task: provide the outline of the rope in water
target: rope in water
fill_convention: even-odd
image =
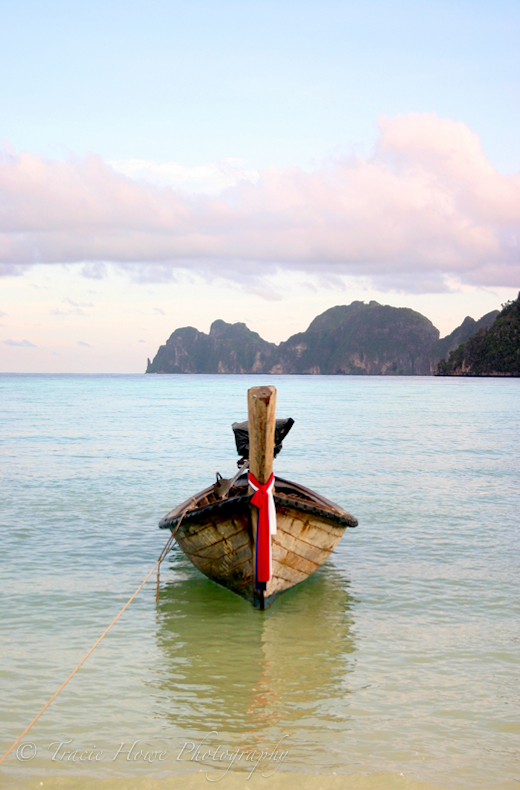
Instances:
[[[157,576],[156,599],[157,603],[159,599],[160,587],[160,565],[170,550],[178,530],[186,513],[192,506],[196,506],[197,503],[194,497],[192,498],[182,513],[177,524],[168,539],[155,567],[157,567]]]
[[[124,606],[106,629],[67,678],[11,746],[8,750],[0,759],[1,765],[4,761],[38,720],[76,673],[81,667],[131,603],[157,568],[157,587],[156,600],[158,600],[159,592],[159,571],[160,565],[170,549],[176,534],[187,511],[192,505],[194,500],[191,500],[183,512],[175,528],[169,538],[157,562]]]

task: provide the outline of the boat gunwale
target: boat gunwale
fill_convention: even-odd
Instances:
[[[353,528],[358,525],[358,521],[346,511],[313,491],[302,486],[282,478],[277,478],[281,484],[285,484],[298,490],[311,501],[307,502],[297,497],[297,490],[295,496],[285,496],[275,491],[274,495],[275,505],[316,516],[340,528]],[[211,517],[213,513],[221,515],[225,512],[248,507],[253,494],[244,494],[215,501],[200,507],[196,506],[186,510],[187,506],[193,501],[198,502],[213,492],[213,484],[184,502],[165,516],[159,523],[160,529],[174,529],[181,517],[184,510],[183,523],[187,525],[191,522],[198,520],[202,517]],[[312,500],[320,502],[313,505]]]

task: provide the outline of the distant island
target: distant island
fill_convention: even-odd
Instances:
[[[448,359],[443,359],[435,366],[434,375],[445,376],[505,376],[516,377],[520,376],[520,292],[517,299],[506,303],[494,322],[489,326],[481,328],[466,341],[450,352]]]
[[[459,375],[448,371],[446,357],[450,359],[471,339],[487,333],[504,313],[494,310],[476,321],[469,316],[449,335],[440,339],[438,330],[425,316],[409,308],[396,308],[373,301],[367,303],[356,301],[350,304],[333,307],[316,317],[305,332],[296,334],[278,345],[264,340],[243,323],[230,324],[222,320],[213,321],[208,335],[190,326],[177,329],[159,349],[153,360],[148,362],[146,374],[248,374],[382,375]],[[518,371],[518,330],[516,330],[516,361]],[[474,357],[468,364],[476,371]],[[494,375],[476,372],[462,375]],[[494,343],[500,345],[498,338]]]

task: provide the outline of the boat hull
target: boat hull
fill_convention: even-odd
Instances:
[[[357,521],[344,510],[309,490],[288,481],[277,480],[275,498],[277,517],[277,532],[272,537],[272,576],[264,593],[255,589],[254,576],[254,549],[257,518],[245,485],[235,490],[236,495],[220,501],[211,501],[213,487],[202,491],[193,498],[191,507],[180,522],[180,517],[190,502],[183,503],[161,521],[160,527],[173,530],[179,525],[176,534],[177,543],[196,568],[211,579],[238,594],[255,605],[263,608],[282,592],[305,580],[326,561],[348,527],[357,526]]]

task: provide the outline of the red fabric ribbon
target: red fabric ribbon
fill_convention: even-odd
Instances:
[[[250,471],[247,478],[254,493],[251,499],[251,504],[258,508],[258,519],[256,545],[256,582],[264,583],[271,579],[272,571],[271,536],[276,533],[276,513],[273,494],[274,482],[274,474],[272,473],[267,483],[261,485]]]

